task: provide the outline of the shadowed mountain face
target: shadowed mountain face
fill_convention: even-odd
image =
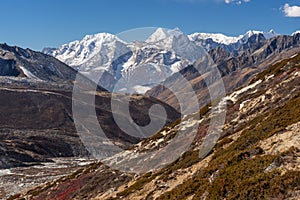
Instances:
[[[58,81],[63,82],[75,80],[76,76],[76,71],[72,68],[52,57],[41,53],[33,51],[29,49],[24,49],[17,47],[12,47],[5,44],[0,44],[0,75],[5,76],[26,77],[35,79],[39,80],[50,81]]]
[[[10,59],[8,60],[7,60],[0,58],[0,65],[1,67],[0,72],[0,76],[18,76],[20,75],[20,71],[16,68],[16,64],[15,60]]]

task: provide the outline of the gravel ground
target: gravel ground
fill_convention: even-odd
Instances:
[[[27,190],[33,187],[40,185],[40,184],[54,180],[71,173],[77,170],[83,166],[87,165],[95,160],[87,158],[52,158],[54,162],[50,163],[43,163],[39,165],[35,165],[30,167],[21,167],[8,169],[0,170],[0,199],[6,199],[10,196],[16,193]]]

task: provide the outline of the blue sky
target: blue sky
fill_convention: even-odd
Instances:
[[[290,34],[295,31],[300,29],[300,13],[299,15],[300,4],[300,0],[179,0],[0,0],[1,9],[0,32],[0,43],[6,43],[36,50],[40,50],[44,47],[56,47],[76,39],[81,39],[84,35],[102,32],[107,32],[115,34],[129,29],[143,27],[156,27],[173,28],[177,27],[187,34],[195,32],[220,32],[231,36],[239,35],[250,29],[266,31],[273,29],[277,32],[283,34]]]

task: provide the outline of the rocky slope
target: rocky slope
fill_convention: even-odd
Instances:
[[[15,166],[23,166],[27,163],[47,161],[47,157],[57,157],[61,156],[66,157],[84,155],[89,155],[82,144],[75,128],[72,113],[72,91],[31,88],[14,88],[12,85],[8,88],[0,88],[0,106],[2,111],[0,115],[0,127],[1,125],[0,145],[1,157],[0,168],[7,168]],[[130,145],[139,141],[141,139],[125,134],[122,130],[112,127],[117,127],[113,119],[110,106],[111,98],[111,94],[107,92],[99,92],[96,96],[96,109],[97,117],[107,137],[114,141],[118,141],[123,148],[129,147]],[[131,106],[132,116],[138,120],[140,124],[147,124],[147,120],[149,120],[147,107],[157,103],[163,105],[168,111],[168,115],[167,124],[181,116],[169,106],[153,99],[136,96],[131,98]],[[117,113],[120,117],[125,118],[124,113]]]
[[[247,85],[236,90],[225,97],[202,108],[199,113],[201,117],[197,119],[193,114],[163,129],[151,138],[147,139],[136,145],[124,155],[120,160],[133,159],[136,152],[148,152],[160,150],[171,141],[182,123],[186,131],[190,127],[195,127],[198,131],[189,150],[174,162],[165,165],[161,162],[162,168],[141,174],[132,174],[114,170],[106,167],[100,163],[95,163],[78,171],[71,175],[46,184],[14,196],[10,199],[20,199],[24,198],[37,199],[181,199],[296,199],[300,198],[299,139],[299,126],[300,116],[297,108],[300,106],[300,53],[278,61],[263,70],[248,81]],[[218,107],[219,112],[226,112],[226,118],[221,136],[213,149],[205,149],[209,146],[201,145],[211,135],[207,135],[211,117],[215,115],[214,106]],[[226,111],[224,104],[228,105]]]
[[[2,76],[25,77],[33,79],[38,80],[61,82],[73,81],[76,77],[76,71],[72,68],[52,57],[29,49],[23,49],[17,46],[12,47],[5,44],[0,44],[0,75]]]
[[[213,59],[212,66],[217,67],[227,92],[231,92],[236,88],[241,86],[249,80],[256,74],[264,69],[271,64],[285,57],[291,56],[299,51],[300,45],[300,34],[295,34],[292,36],[278,36],[267,40],[260,35],[254,35],[249,38],[249,42],[242,46],[247,50],[236,56],[227,52],[226,50],[219,48],[213,50],[209,52],[210,57]],[[163,85],[171,85],[178,84],[178,76],[182,76],[186,78],[192,86],[198,97],[200,105],[204,106],[207,102],[208,91],[206,89],[208,81],[204,81],[203,77],[209,76],[213,81],[218,79],[217,73],[215,73],[214,68],[207,68],[202,63],[196,64],[188,67],[173,75],[164,81]],[[174,94],[166,88],[160,85],[159,85],[146,92],[146,95],[152,96],[161,100],[171,105],[178,110],[180,110],[180,106]]]

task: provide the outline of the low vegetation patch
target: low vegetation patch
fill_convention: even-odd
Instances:
[[[268,113],[262,115],[247,123],[245,127],[249,127],[243,131],[239,139],[231,144],[228,148],[223,149],[222,146],[232,141],[225,138],[218,144],[212,160],[204,170],[199,172],[196,176],[186,181],[181,185],[169,192],[162,195],[159,199],[184,199],[192,195],[194,199],[202,199],[205,195],[207,199],[263,199],[276,198],[283,199],[293,192],[296,188],[300,189],[300,171],[288,171],[282,176],[278,170],[267,172],[264,170],[273,162],[278,163],[281,155],[263,155],[263,150],[257,145],[260,140],[263,140],[283,130],[288,126],[299,121],[300,117],[298,110],[294,107],[300,107],[300,96],[297,94],[283,106],[274,109]]]

